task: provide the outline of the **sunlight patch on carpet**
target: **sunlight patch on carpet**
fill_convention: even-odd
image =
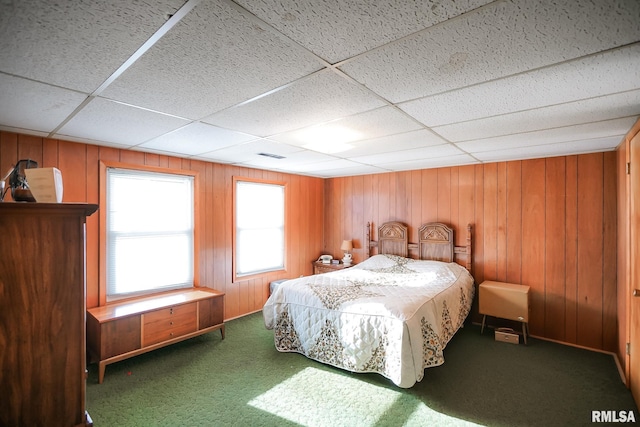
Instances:
[[[373,385],[356,379],[310,367],[308,367],[247,403],[249,405],[269,413],[304,426],[325,426],[346,425],[373,426],[394,412],[394,406],[411,406],[416,408],[409,418],[404,421],[403,425],[424,425],[425,421],[442,425],[476,425],[446,415],[428,408],[425,404],[414,398],[393,390]]]

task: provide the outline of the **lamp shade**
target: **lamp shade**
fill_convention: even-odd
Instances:
[[[353,248],[352,240],[343,240],[342,244],[340,248],[341,250],[346,251],[351,251]]]

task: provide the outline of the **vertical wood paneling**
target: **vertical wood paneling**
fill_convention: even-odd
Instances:
[[[438,170],[435,169],[422,170],[422,218],[424,222],[433,222],[438,220],[438,194],[437,190],[438,180]]]
[[[506,191],[507,191],[506,220],[507,249],[506,258],[506,281],[510,283],[521,283],[522,241],[522,190],[521,161],[507,162]]]
[[[63,141],[59,141],[59,152],[58,169],[62,172],[64,189],[63,192],[63,200],[66,202],[87,202],[86,187],[87,168],[86,149],[86,145],[77,143]],[[98,169],[98,164],[94,164],[95,169]]]
[[[325,180],[302,176],[274,173],[251,169],[158,155],[42,138],[0,131],[0,170],[9,170],[22,155],[35,160],[45,167],[54,166],[61,170],[63,177],[65,202],[99,202],[99,160],[105,160],[142,165],[146,164],[177,169],[197,170],[199,174],[200,203],[198,208],[200,213],[200,227],[198,231],[199,276],[197,280],[201,285],[215,288],[225,292],[225,319],[260,310],[268,295],[269,281],[279,278],[294,277],[311,273],[309,254],[319,252],[323,246],[324,190]],[[262,278],[232,284],[232,175],[275,177],[279,180],[291,184],[294,189],[288,201],[291,216],[299,219],[288,225],[290,236],[296,236],[288,253],[290,267],[287,272],[272,273]],[[95,215],[87,220],[87,307],[99,304],[99,264],[98,260],[99,236],[99,216]]]
[[[544,336],[563,341],[565,318],[564,295],[565,259],[557,254],[565,254],[565,173],[565,159],[560,157],[546,159],[545,172],[545,182],[546,186],[545,199],[545,282],[544,305],[545,309],[544,326]]]
[[[497,190],[496,194],[497,214],[497,231],[496,251],[497,255],[496,262],[496,278],[500,281],[506,281],[507,273],[507,184],[507,165],[504,161],[497,164]]]
[[[615,353],[617,345],[617,256],[617,207],[616,202],[617,194],[616,171],[616,157],[615,152],[608,152],[604,154],[603,217],[603,228],[604,232],[603,239],[603,349]]]
[[[19,158],[15,160],[29,159],[33,160],[37,162],[39,166],[43,164],[43,139],[40,137],[29,135],[24,135],[20,134],[18,137],[19,144],[18,155]]]
[[[522,231],[523,246],[522,255],[523,259],[522,270],[522,284],[530,286],[531,310],[529,326],[532,334],[544,335],[544,318],[545,308],[544,304],[545,256],[545,211],[544,207],[545,197],[545,163],[544,159],[522,161],[522,193],[527,196],[523,198]]]
[[[378,204],[379,208],[378,225],[384,222],[392,220],[398,220],[394,217],[395,209],[392,213],[390,207],[391,199],[392,195],[390,191],[393,187],[390,187],[390,176],[393,174],[382,174],[379,179],[379,183]],[[326,233],[330,230],[325,230]],[[392,199],[395,200],[395,197]]]
[[[352,252],[354,256],[354,262],[360,262],[363,258],[359,257],[363,246],[362,224],[366,222],[364,215],[364,178],[361,176],[357,176],[353,178],[352,218],[351,229],[345,231],[345,239],[352,239],[354,248]]]
[[[464,229],[468,224],[472,224],[472,233],[475,234],[477,226],[475,222],[474,189],[475,181],[475,166],[464,166],[459,168],[458,189],[459,208],[458,211],[458,230]],[[460,246],[466,244],[466,237],[465,233],[457,232],[455,234],[456,244]]]
[[[450,177],[451,175],[450,186],[451,191],[450,198],[450,207],[451,205],[449,224],[456,229],[463,229],[467,225],[460,223],[459,218],[460,205],[459,204],[460,200],[459,199],[459,168],[450,168]]]
[[[87,165],[86,170],[86,202],[96,204],[100,204],[99,183],[99,168],[90,166],[99,164],[99,160],[100,150],[98,146],[86,145],[86,161]],[[99,267],[98,263],[92,262],[86,262],[86,272],[87,306],[92,307],[99,305]],[[85,242],[87,259],[99,260],[99,255],[100,241],[96,238],[88,238]],[[86,236],[99,236],[100,214],[95,214],[90,216],[86,220]],[[87,292],[91,289],[91,293]]]
[[[343,238],[350,238],[364,246],[364,223],[374,222],[374,240],[379,224],[397,219],[408,224],[413,233],[423,222],[439,220],[455,226],[457,245],[464,245],[464,226],[472,222],[474,235],[473,274],[478,283],[488,278],[527,284],[532,287],[532,317],[530,327],[533,334],[595,348],[621,351],[616,338],[620,302],[616,300],[618,266],[615,257],[617,222],[616,194],[620,194],[620,167],[613,152],[543,159],[339,178],[325,180],[157,155],[0,132],[0,171],[9,169],[19,158],[27,156],[47,166],[55,166],[62,170],[65,186],[65,201],[94,201],[97,196],[98,160],[108,160],[201,171],[200,283],[225,291],[226,319],[260,309],[268,294],[268,285],[271,280],[311,273],[311,261],[323,251],[341,257],[340,244]],[[272,273],[264,277],[232,283],[232,179],[234,175],[286,181],[290,191],[289,220],[290,234],[286,273]],[[88,226],[87,279],[90,306],[96,303],[98,224]],[[365,257],[366,248],[355,246],[354,255],[358,261]],[[477,307],[474,303],[473,320],[478,321]]]
[[[484,221],[484,280],[498,280],[497,274],[498,246],[498,214],[497,210],[498,206],[497,199],[497,163],[493,163],[485,166],[484,171],[484,195],[483,199]]]
[[[131,164],[144,165],[145,153],[136,151],[122,150],[120,153],[120,161],[124,163]],[[177,169],[189,169],[189,161],[185,159],[181,159],[181,166]]]
[[[410,208],[408,208],[410,201],[408,195],[409,195],[408,188],[410,185],[410,172],[400,172],[396,174],[391,174],[392,182],[395,177],[395,184],[390,183],[390,188],[395,188],[395,201],[393,205],[395,208],[394,217],[398,220],[403,220],[406,222],[409,217]]]
[[[603,286],[603,265],[602,261],[603,239],[602,231],[603,217],[603,154],[589,154],[578,157],[578,250],[577,254],[578,268],[578,282],[577,344],[595,348],[602,348]]]
[[[421,201],[422,187],[422,179],[421,170],[411,171],[411,188],[409,196],[411,203],[411,208],[410,219],[412,224],[422,224],[422,205]],[[414,225],[413,229],[412,238],[414,242],[418,240],[418,230]]]
[[[443,168],[441,169],[437,169],[437,186],[436,190],[437,194],[437,221],[449,224],[451,223],[451,168]]]
[[[565,315],[565,340],[570,343],[577,344],[577,336],[578,282],[578,264],[577,260],[578,236],[578,205],[577,201],[578,193],[578,179],[577,156],[568,156],[566,159],[566,170],[565,174],[566,178],[565,189],[566,196],[565,205],[565,216],[566,220],[565,225],[565,287],[564,293]]]
[[[485,225],[484,218],[484,166],[480,165],[475,165],[475,221],[476,225],[473,243],[474,274],[475,282],[478,284],[482,283],[485,279],[484,268],[485,263],[484,246]]]

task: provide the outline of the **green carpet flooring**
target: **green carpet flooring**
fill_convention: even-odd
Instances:
[[[638,410],[628,389],[622,384],[612,356],[530,338],[528,346],[494,342],[492,329],[481,335],[478,325],[468,325],[456,334],[445,350],[445,365],[426,370],[424,380],[409,389],[400,389],[381,376],[373,374],[353,374],[314,362],[298,354],[276,352],[272,332],[265,329],[261,312],[227,322],[226,337],[223,341],[218,331],[108,366],[103,384],[97,384],[97,365],[90,365],[87,386],[87,407],[96,427],[153,426],[445,426],[472,425],[495,426],[591,426],[591,411],[634,411],[636,420],[640,421]]]

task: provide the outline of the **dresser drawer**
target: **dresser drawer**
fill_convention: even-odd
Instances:
[[[144,347],[172,339],[197,330],[197,303],[190,303],[145,313],[143,321],[143,345]]]

